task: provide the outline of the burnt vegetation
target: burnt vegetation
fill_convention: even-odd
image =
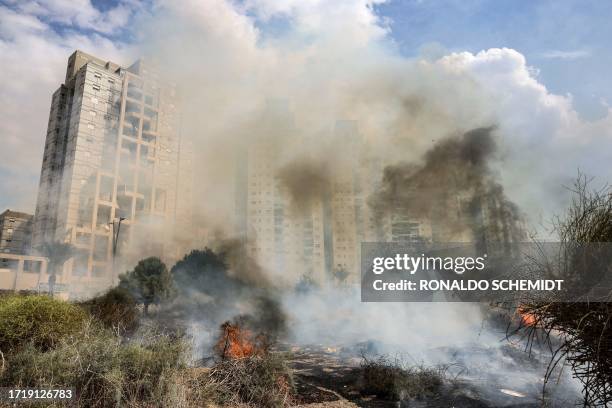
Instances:
[[[609,282],[611,271],[609,244],[612,240],[612,191],[609,186],[593,190],[589,179],[581,174],[572,188],[573,199],[566,214],[556,219],[555,224],[561,243],[559,256],[551,262],[534,261],[532,266],[544,274],[554,271],[567,281],[586,280],[599,289],[606,289],[606,293],[600,293],[596,299],[585,294],[574,294],[572,301],[559,302],[554,299],[541,298],[524,300],[519,311],[523,315],[522,324],[510,334],[526,337],[529,347],[541,342],[549,347],[552,353],[545,384],[552,380],[554,369],[563,364],[569,364],[575,377],[583,384],[584,407],[606,407],[612,404],[612,301]]]
[[[236,246],[224,245],[224,250],[217,252],[207,249],[190,253],[170,270],[157,258],[148,258],[139,262],[134,269],[121,276],[120,285],[87,301],[71,303],[45,295],[24,294],[0,296],[0,386],[49,388],[70,387],[76,390],[75,400],[66,403],[58,402],[56,406],[100,407],[123,406],[133,407],[168,406],[201,407],[217,404],[226,406],[275,407],[287,406],[293,401],[294,389],[293,379],[285,355],[272,351],[272,346],[285,331],[285,319],[279,303],[267,288],[250,289],[247,272],[233,269],[247,266],[230,259],[235,256]],[[246,301],[253,313],[239,314],[216,328],[215,356],[207,368],[193,362],[193,338],[185,336],[187,322],[198,312],[214,321],[223,308],[238,301]],[[150,305],[155,305],[154,313],[149,313]]]
[[[285,407],[307,402],[335,401],[340,396],[359,403],[404,404],[422,406],[483,406],[466,384],[448,376],[446,368],[409,365],[387,356],[363,357],[359,367],[337,367],[340,377],[333,377],[322,367],[311,367],[312,355],[302,355],[302,363],[282,351],[288,323],[277,294],[265,279],[257,280],[262,272],[257,265],[244,258],[239,242],[225,242],[215,251],[208,248],[191,252],[169,270],[158,258],[148,258],[138,263],[133,270],[122,276],[120,285],[88,301],[74,304],[48,297],[26,294],[0,297],[0,350],[2,354],[0,386],[49,388],[74,387],[76,391],[75,406],[86,407],[128,406],[168,406],[199,407],[212,406]],[[519,308],[521,325],[513,334],[526,336],[528,345],[543,341],[553,352],[546,380],[551,380],[556,366],[567,363],[583,384],[584,406],[609,406],[612,401],[610,386],[612,379],[612,309],[609,302],[559,302],[555,299],[525,299]],[[594,269],[592,257],[586,262],[580,245],[607,243],[612,239],[612,195],[609,188],[592,191],[586,179],[580,178],[573,189],[575,198],[567,214],[556,221],[563,251],[556,264],[534,263],[533,267],[551,269],[569,280],[590,273],[595,280],[610,275],[609,265],[600,261]],[[193,355],[194,338],[188,336],[186,328],[191,319],[210,318],[206,330],[212,334],[211,357],[197,360]],[[298,296],[318,290],[315,283],[304,278],[295,289]],[[336,280],[343,281],[342,271],[337,271]]]
[[[366,395],[373,394],[381,398],[396,401],[415,399],[420,400],[437,395],[444,383],[444,369],[420,366],[408,366],[398,359],[392,359],[387,356],[379,356],[374,358],[364,357],[361,365],[362,375],[362,381],[361,392]]]

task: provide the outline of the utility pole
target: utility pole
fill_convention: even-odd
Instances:
[[[112,226],[113,230],[112,231],[112,253],[113,281],[113,285],[117,285],[117,277],[118,275],[116,271],[116,261],[115,263],[117,252],[117,248],[120,231],[122,221],[126,219],[125,217],[120,217],[117,224],[117,226],[115,229],[115,220],[114,220],[108,224]]]

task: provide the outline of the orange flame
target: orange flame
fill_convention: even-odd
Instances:
[[[215,349],[222,358],[238,359],[262,354],[268,349],[262,335],[256,336],[249,330],[240,326],[238,323],[232,323],[228,321],[221,325],[221,335],[215,347]]]
[[[520,317],[521,321],[523,325],[531,327],[531,326],[535,326],[537,322],[536,316],[533,314],[525,310],[521,307],[519,307],[517,311]]]

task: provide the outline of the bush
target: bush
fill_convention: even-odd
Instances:
[[[87,313],[80,308],[67,302],[40,295],[29,295],[27,296],[14,296],[0,297],[0,350],[7,352],[21,348],[27,343],[39,350],[46,350],[51,348],[61,340],[80,331],[87,317]]]
[[[54,349],[44,352],[29,344],[19,351],[7,357],[7,368],[0,378],[0,386],[49,388],[74,387],[76,391],[76,406],[86,407],[131,406],[175,406],[177,394],[175,387],[178,374],[184,367],[185,353],[187,349],[183,341],[155,333],[147,333],[139,342],[123,343],[121,337],[91,321],[77,336],[63,339]]]
[[[139,312],[136,301],[129,291],[124,288],[116,287],[111,289],[102,295],[82,303],[81,304],[90,314],[99,320],[106,326],[110,328],[117,329],[122,333],[128,332],[132,332],[137,328],[139,319]]]
[[[529,299],[520,306],[520,312],[529,317],[529,323],[523,321],[513,333],[527,339],[529,348],[536,342],[541,341],[549,348],[553,343],[555,348],[544,379],[544,387],[553,377],[555,368],[567,365],[572,369],[574,377],[581,381],[585,406],[612,406],[612,317],[612,293],[608,290],[606,295],[594,302],[589,302],[589,296],[570,302],[555,302],[554,297]],[[546,276],[548,271],[553,270],[559,274],[554,279],[562,278],[567,282],[601,282],[600,290],[608,288],[610,272],[610,243],[612,239],[612,186],[607,185],[601,189],[594,189],[586,176],[580,173],[572,188],[573,197],[565,215],[556,219],[555,226],[561,245],[557,258],[550,262],[533,259],[530,266],[542,276]]]
[[[362,366],[362,386],[361,390],[362,394],[370,395],[372,394],[376,395],[380,398],[397,401],[411,399],[421,399],[426,397],[435,395],[440,389],[443,384],[443,376],[440,370],[434,368],[418,367],[404,367],[399,360],[392,361],[383,356],[373,360],[363,359]]]
[[[241,404],[257,407],[281,407],[288,406],[295,392],[293,377],[282,355],[271,353],[239,359],[230,359],[219,362],[211,369],[202,385],[207,394],[212,395],[218,404],[236,405]]]

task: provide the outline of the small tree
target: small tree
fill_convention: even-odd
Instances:
[[[339,284],[345,284],[350,274],[344,265],[338,264],[336,268],[333,271],[333,277],[337,282]]]
[[[135,298],[137,302],[142,303],[144,307],[144,314],[148,315],[148,308],[150,304],[158,304],[163,300],[168,298],[172,291],[172,282],[170,274],[165,264],[158,257],[150,257],[140,261],[132,271],[120,276],[120,281],[119,286],[129,290]]]
[[[43,255],[49,259],[48,269],[49,281],[48,280],[49,288],[49,294],[53,295],[56,280],[56,276],[65,263],[72,257],[74,256],[76,249],[72,244],[59,241],[49,242],[43,244],[40,250]]]
[[[239,291],[242,285],[239,281],[228,274],[228,266],[224,256],[216,253],[208,248],[202,250],[193,250],[172,267],[172,277],[177,288],[181,292],[186,293],[194,290],[201,293],[221,299],[234,297]]]

